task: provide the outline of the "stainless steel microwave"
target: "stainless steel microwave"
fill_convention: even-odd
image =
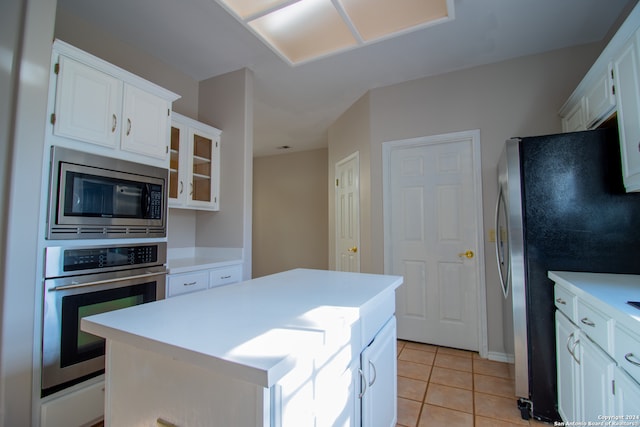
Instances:
[[[139,238],[166,237],[167,211],[167,192],[168,170],[165,169],[54,146],[51,150],[49,201],[47,224],[47,239]]]

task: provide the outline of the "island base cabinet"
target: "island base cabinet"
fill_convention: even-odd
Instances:
[[[636,382],[620,368],[616,368],[614,373],[615,383],[615,414],[621,415],[626,418],[621,421],[637,423],[640,423],[640,385]]]
[[[226,427],[230,426],[247,427],[269,427],[269,408],[262,404],[269,401],[267,390],[259,386],[218,374],[214,371],[123,343],[109,340],[107,346],[105,426],[117,427],[122,426],[151,426],[174,425],[178,427]]]
[[[395,427],[397,419],[397,380],[396,319],[394,315],[376,336],[373,342],[361,354],[362,389],[361,393],[362,405],[362,425],[369,427]]]

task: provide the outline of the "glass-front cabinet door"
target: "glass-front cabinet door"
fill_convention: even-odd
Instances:
[[[184,187],[184,181],[182,167],[184,162],[180,160],[181,153],[184,155],[181,149],[181,144],[184,138],[184,126],[174,123],[173,123],[171,128],[170,143],[170,156],[169,179],[169,201],[171,206],[179,205],[183,203]]]
[[[195,131],[189,132],[193,148],[191,168],[192,168],[192,187],[190,191],[192,202],[199,202],[210,203],[215,197],[212,193],[213,154],[215,142],[210,138]]]
[[[172,120],[169,198],[169,205],[175,208],[209,210],[219,210],[219,204],[218,199],[220,174],[219,169],[220,131],[210,126],[178,114],[174,113]]]

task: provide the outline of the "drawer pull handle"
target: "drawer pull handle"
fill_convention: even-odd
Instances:
[[[640,361],[638,361],[638,358],[632,353],[629,353],[625,354],[625,359],[630,363],[636,366],[640,366]],[[636,359],[637,360],[632,360],[632,359]]]
[[[184,282],[183,286],[192,286],[196,284],[198,282],[194,281],[193,282],[185,283]]]
[[[178,425],[170,422],[162,418],[157,418],[157,425],[164,427],[178,427]]]
[[[581,319],[581,323],[585,324],[586,325],[591,327],[595,327],[596,326],[594,322],[590,320],[586,317],[585,317]]]
[[[223,280],[231,278],[231,275],[226,275],[228,276],[222,276],[219,278]]]
[[[566,301],[561,298],[557,298],[556,301],[558,303],[562,305],[566,305]]]

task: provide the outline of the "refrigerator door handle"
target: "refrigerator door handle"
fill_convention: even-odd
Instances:
[[[503,186],[499,184],[499,192],[496,203],[495,216],[495,229],[496,235],[495,239],[496,257],[497,265],[501,288],[504,296],[506,299],[508,294],[509,270],[507,271],[507,278],[503,277],[503,271],[501,267],[502,259],[500,251],[501,238],[501,234],[499,226],[499,220],[500,208],[501,200],[504,204]],[[509,269],[510,267],[508,264],[507,267]]]

